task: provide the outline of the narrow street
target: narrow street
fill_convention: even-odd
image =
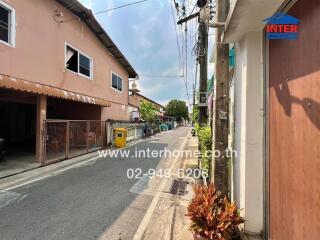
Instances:
[[[320,92],[320,35],[317,31],[320,20],[320,0],[61,0],[0,0],[0,240],[302,240],[320,240]]]
[[[63,240],[72,239],[99,239],[102,235],[104,239],[118,240],[133,239],[134,236],[154,196],[131,193],[130,190],[139,179],[128,179],[127,174],[127,169],[141,168],[143,173],[149,169],[164,168],[169,168],[172,162],[171,158],[149,158],[145,157],[135,158],[115,158],[105,157],[88,163],[35,182],[5,191],[0,192],[0,226],[1,240],[22,239],[26,240],[37,239],[59,239]],[[189,127],[181,127],[173,131],[164,132],[146,140],[130,146],[126,149],[132,151],[136,148],[140,150],[160,150],[166,148],[170,150],[181,149],[190,129]]]

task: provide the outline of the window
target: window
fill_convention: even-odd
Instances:
[[[123,82],[122,78],[117,75],[113,73],[112,74],[112,88],[113,88],[119,91],[122,91],[122,80]]]
[[[92,60],[88,57],[81,53],[75,49],[67,45],[66,48],[66,67],[67,69],[76,73],[78,73],[87,77],[92,78]]]
[[[3,42],[7,44],[14,45],[15,25],[15,13],[13,9],[0,1],[0,42]]]

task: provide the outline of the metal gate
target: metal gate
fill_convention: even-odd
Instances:
[[[320,1],[314,0],[299,0],[291,9],[288,14],[301,20],[298,39],[293,41],[285,40],[269,41],[269,127],[270,131],[269,138],[269,190],[270,234],[269,239],[276,240],[282,240],[286,239],[295,240],[308,239],[312,240],[319,239],[320,231],[320,90],[320,35],[317,31],[320,20]]]
[[[45,120],[45,164],[51,163],[57,161],[81,155],[91,152],[95,151],[102,148],[104,144],[104,137],[105,121],[85,120]]]

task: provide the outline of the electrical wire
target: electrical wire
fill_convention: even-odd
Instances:
[[[179,63],[179,70],[182,74],[181,67],[182,67],[181,64],[181,60],[180,47],[178,33],[177,31],[176,20],[173,7],[171,3],[170,2],[171,11],[174,27],[175,32],[176,36],[176,41],[178,53]],[[173,5],[174,4],[177,2],[173,1]]]
[[[93,15],[97,15],[111,11],[119,9],[130,6],[142,3],[150,0],[141,0],[139,1],[130,3],[122,5],[109,9],[108,9],[101,11],[92,13]],[[78,17],[73,17],[73,18],[66,20],[59,21],[61,22],[61,23],[73,21],[79,19]]]
[[[182,78],[185,76],[181,75],[142,75],[144,74],[140,75],[140,77],[155,78]]]
[[[194,11],[197,5],[198,4],[194,4],[194,6],[190,14],[189,15],[193,14]]]
[[[187,36],[188,32],[187,24],[185,24],[185,74],[184,78],[186,90],[187,93],[188,103],[190,105],[189,93],[188,88],[188,40]]]
[[[136,2],[130,3],[116,7],[109,9],[108,9],[101,11],[93,13],[95,15],[96,15],[107,12],[115,10],[126,7],[133,5],[139,4],[145,2],[149,0],[140,0],[142,1],[138,1]]]

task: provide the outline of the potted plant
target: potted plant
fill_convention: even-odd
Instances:
[[[235,202],[229,202],[226,197],[222,197],[220,192],[218,192],[212,183],[207,186],[203,185],[194,185],[194,192],[195,194],[188,206],[188,211],[187,216],[189,216],[192,222],[190,229],[193,232],[195,240],[241,240],[239,227],[240,223],[244,223],[244,219],[240,217]]]

